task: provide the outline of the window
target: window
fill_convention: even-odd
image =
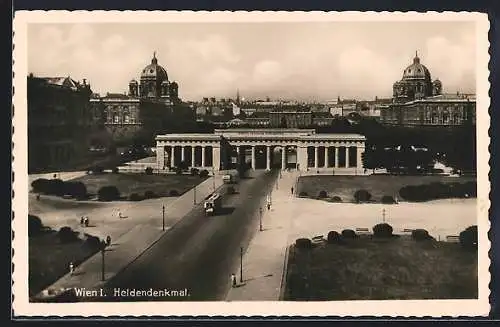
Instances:
[[[431,117],[431,123],[434,124],[438,124],[438,116],[437,112],[432,112]]]
[[[125,113],[124,116],[124,123],[126,124],[130,123],[130,118],[128,113]]]
[[[118,113],[114,113],[113,116],[113,123],[118,124],[119,122],[119,117]]]
[[[443,113],[443,124],[449,124],[450,122],[450,116],[448,112],[446,111],[444,112]]]

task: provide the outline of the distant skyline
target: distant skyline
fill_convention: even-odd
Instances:
[[[236,97],[237,88],[243,98],[314,100],[322,101],[343,98],[370,99],[377,97],[392,97],[392,83],[401,79],[404,68],[411,64],[417,50],[422,63],[430,70],[432,79],[441,79],[444,93],[475,93],[476,47],[475,24],[471,22],[313,22],[288,23],[228,23],[82,24],[31,24],[28,31],[28,71],[38,76],[70,76],[76,80],[87,79],[95,93],[127,93],[130,79],[139,80],[142,69],[150,63],[154,51],[160,65],[166,69],[170,80],[179,83],[179,95],[184,100],[200,100],[204,97]]]

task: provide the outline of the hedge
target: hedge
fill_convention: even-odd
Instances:
[[[153,173],[153,169],[151,167],[147,167],[146,169],[145,167],[145,174],[150,175],[154,174]]]
[[[30,215],[28,215],[28,234],[31,238],[31,236],[35,236],[41,233],[43,229],[43,224],[41,220],[38,216]]]
[[[319,192],[318,197],[319,198],[326,198],[327,196],[327,192],[324,190],[323,190]]]
[[[381,203],[386,204],[394,204],[396,203],[395,199],[391,196],[387,195],[384,195],[381,199]]]
[[[137,193],[133,193],[129,195],[129,200],[132,201],[141,201],[143,198]]]
[[[381,223],[376,225],[373,227],[373,232],[375,237],[386,238],[392,237],[393,229],[389,224],[385,223]]]
[[[355,231],[350,229],[346,229],[342,231],[341,234],[344,239],[353,239],[357,238],[357,235]]]
[[[148,191],[145,191],[144,196],[145,199],[151,199],[156,198],[158,197],[156,193],[150,190],[146,190]]]
[[[295,244],[296,248],[301,249],[311,249],[312,247],[312,243],[310,239],[306,238],[300,238],[296,240]]]
[[[475,226],[470,226],[460,233],[459,236],[460,243],[464,248],[471,249],[477,249],[478,243],[478,232],[477,225],[473,225]]]
[[[423,229],[416,229],[412,231],[412,239],[419,241],[431,240],[432,238],[429,234],[427,230]]]
[[[179,196],[179,192],[176,190],[172,190],[169,192],[169,196]]]
[[[203,170],[199,172],[199,176],[203,178],[208,177],[209,174],[208,170]]]
[[[59,179],[45,179],[41,178],[34,181],[31,184],[34,192],[60,196],[69,195],[78,199],[83,199],[87,197],[87,190],[85,184],[81,182],[63,181]]]
[[[101,201],[112,201],[119,200],[120,198],[120,193],[117,187],[115,186],[102,186],[98,191],[98,200]]]
[[[400,189],[399,193],[402,198],[408,201],[427,201],[436,199],[455,198],[477,197],[477,183],[473,181],[464,183],[450,183],[446,184],[437,182],[428,184],[416,185],[411,185],[403,187]]]
[[[355,202],[359,203],[362,202],[369,202],[372,196],[367,190],[357,190],[354,194],[354,198]]]
[[[78,239],[77,233],[67,226],[65,226],[60,229],[57,234],[61,243],[68,243],[77,241]]]
[[[195,176],[199,174],[199,169],[195,168],[191,168],[190,173],[192,176]]]
[[[330,244],[339,244],[341,241],[341,235],[336,231],[329,231],[327,235],[327,242]]]
[[[335,196],[331,198],[331,202],[342,202],[342,200],[339,196]]]

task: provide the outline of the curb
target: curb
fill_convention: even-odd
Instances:
[[[283,302],[284,298],[286,289],[287,280],[288,262],[290,247],[287,242],[284,259],[284,265],[282,271],[281,281],[280,286],[280,292],[278,300]]]

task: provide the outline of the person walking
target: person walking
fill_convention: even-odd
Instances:
[[[294,187],[291,187],[291,193],[293,196],[294,191]]]
[[[234,289],[237,285],[237,281],[236,276],[233,272],[231,275],[231,284]]]
[[[108,235],[106,238],[106,242],[107,246],[110,246],[111,244],[111,237]]]
[[[85,227],[89,227],[89,219],[87,215],[84,219],[84,221]]]
[[[73,275],[74,273],[74,266],[73,262],[70,262],[69,265],[70,275]]]
[[[80,223],[81,226],[83,226],[85,222],[85,220],[83,216],[81,216]]]

